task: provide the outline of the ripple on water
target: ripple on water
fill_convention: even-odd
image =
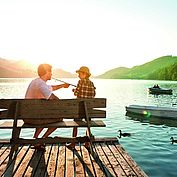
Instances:
[[[173,176],[177,173],[173,170],[175,169],[177,164],[176,160],[177,154],[177,144],[172,145],[170,141],[171,134],[170,133],[170,128],[167,127],[163,128],[163,126],[150,126],[145,129],[144,129],[137,131],[134,132],[131,137],[120,138],[120,142],[125,146],[125,149],[128,149],[129,154],[135,159],[138,164],[144,164],[142,165],[144,166],[140,165],[146,173],[150,176],[158,177],[159,176],[164,176],[164,172],[162,169],[162,167],[167,165],[169,167],[165,167],[165,170],[168,170],[168,175]]]

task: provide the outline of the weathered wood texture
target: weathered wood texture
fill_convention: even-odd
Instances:
[[[106,118],[106,111],[101,109],[106,107],[106,98],[93,98],[91,99],[63,99],[57,100],[35,99],[0,99],[0,109],[7,109],[7,111],[2,111],[0,117],[1,120],[8,120],[0,125],[0,129],[5,129],[12,128],[12,135],[11,142],[13,146],[11,149],[11,154],[18,149],[18,145],[28,143],[28,144],[49,143],[61,143],[63,142],[63,138],[50,138],[34,139],[29,137],[28,139],[20,138],[21,128],[39,128],[37,127],[45,128],[52,128],[50,127],[59,128],[84,127],[87,128],[89,139],[90,144],[93,137],[91,133],[90,127],[104,127],[105,125],[103,121],[99,119],[100,120],[95,120],[95,118]],[[78,142],[78,138],[68,138],[64,140],[65,141],[74,142]],[[43,122],[44,119],[49,120],[56,123],[51,123],[51,122],[47,124]],[[84,138],[81,140],[80,138],[79,142],[83,142]],[[38,121],[38,124],[35,124],[35,121]],[[11,119],[11,122],[8,121]]]
[[[95,98],[93,99],[69,99],[53,100],[19,99],[18,100],[14,99],[0,99],[0,108],[8,110],[6,111],[2,111],[0,115],[0,120],[5,120],[9,119],[14,120],[16,119],[17,127],[31,128],[42,127],[46,128],[49,127],[86,127],[88,126],[88,122],[86,118],[85,110],[87,109],[88,117],[91,121],[89,122],[91,127],[104,127],[105,125],[102,120],[91,120],[95,118],[100,119],[106,118],[106,111],[99,108],[106,108],[106,99],[102,98]],[[24,124],[20,119],[24,120],[26,119],[30,119],[34,121],[36,120],[41,121],[41,125],[32,125]],[[58,117],[64,119],[64,121],[54,124],[42,125],[42,121],[45,119],[49,120],[53,119],[54,123],[58,121]],[[14,121],[10,122],[6,122],[0,125],[0,128],[10,128],[14,127]],[[84,108],[86,103],[86,109]]]
[[[109,139],[98,139],[93,141],[94,155],[91,155],[87,149],[81,144],[77,144],[75,150],[69,150],[65,145],[57,144],[46,144],[46,152],[38,151],[30,148],[30,145],[20,146],[16,154],[13,159],[9,159],[9,153],[11,148],[10,144],[0,144],[0,176],[12,176],[19,177],[23,176],[28,177],[37,177],[41,176],[52,177],[54,176],[59,177],[65,177],[75,176],[79,177],[88,176],[100,177],[111,176],[132,176],[143,177],[147,176],[137,165],[133,159],[129,155],[118,142],[116,138]]]
[[[18,127],[28,128],[32,128],[36,127],[34,128],[40,127],[45,128],[54,127],[63,128],[80,127],[87,127],[87,122],[85,120],[77,121],[70,121],[68,120],[66,121],[67,120],[55,123],[40,125],[36,125],[24,124],[24,122],[22,121],[18,121],[17,126]],[[96,120],[92,121],[91,119],[90,124],[90,126],[93,127],[104,127],[106,126],[103,121],[99,120]],[[8,121],[1,123],[0,126],[1,129],[12,129],[13,127],[13,122],[6,122]]]
[[[0,118],[4,118],[6,115],[6,118],[10,118],[13,116],[14,110],[16,106],[16,102],[19,105],[17,105],[19,110],[18,115],[18,119],[32,118],[39,119],[48,119],[65,118],[65,119],[69,118],[69,119],[73,118],[77,119],[78,118],[85,118],[85,115],[83,101],[86,102],[88,111],[89,117],[94,118],[105,118],[106,116],[106,112],[105,110],[95,109],[96,108],[106,108],[106,99],[102,98],[96,98],[92,99],[67,99],[53,100],[35,99],[4,99],[0,99],[0,108],[3,109],[9,109],[9,111],[5,112],[3,112],[0,116]]]

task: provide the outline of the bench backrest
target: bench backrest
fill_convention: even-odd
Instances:
[[[106,111],[104,110],[99,109],[102,108],[106,108],[106,99],[104,98],[93,98],[89,99],[64,99],[56,100],[34,99],[1,99],[0,102],[0,108],[7,108],[8,110],[6,114],[6,118],[12,118],[14,115],[14,111],[16,111],[15,116],[19,119],[23,119],[27,118],[28,119],[32,118],[39,119],[49,119],[61,118],[70,119],[85,118],[85,116],[84,101],[87,106],[87,111],[89,118],[105,118],[106,116]],[[4,116],[5,118],[4,113],[0,115],[1,120]]]

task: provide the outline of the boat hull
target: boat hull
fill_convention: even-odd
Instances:
[[[126,106],[126,110],[128,113],[139,114],[144,116],[148,116],[148,117],[152,116],[164,118],[177,119],[177,108],[161,107],[154,106],[150,106],[134,105],[129,105],[131,106]]]
[[[172,94],[172,89],[168,89],[154,88],[149,88],[149,93],[154,94]]]

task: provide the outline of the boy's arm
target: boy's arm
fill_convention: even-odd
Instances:
[[[77,85],[76,89],[73,89],[74,95],[77,96],[79,95],[81,86],[81,80],[79,80]]]

